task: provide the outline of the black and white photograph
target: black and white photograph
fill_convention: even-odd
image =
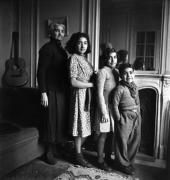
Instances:
[[[170,180],[170,0],[31,0],[0,0],[0,180]]]

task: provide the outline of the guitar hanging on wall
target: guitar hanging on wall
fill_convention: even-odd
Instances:
[[[26,71],[25,70],[25,63],[24,59],[20,58],[19,55],[19,33],[14,31],[12,34],[12,44],[10,58],[6,61],[5,68],[4,80],[4,84],[11,87],[21,87],[27,84],[28,80],[28,76]]]

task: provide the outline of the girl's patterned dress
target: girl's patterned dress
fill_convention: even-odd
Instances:
[[[86,137],[90,135],[91,135],[91,126],[90,115],[90,111],[85,110],[85,104],[86,94],[87,88],[84,88],[84,89],[72,87],[71,90],[71,124],[72,128],[71,128],[73,137],[74,136]],[[75,78],[80,81],[85,82],[89,82],[90,79],[93,73],[93,69],[91,65],[87,60],[86,57],[75,54],[74,53],[71,57],[70,66],[70,78]]]

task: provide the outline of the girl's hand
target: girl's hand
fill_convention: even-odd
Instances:
[[[94,87],[93,83],[90,83],[91,87],[90,85],[90,88]]]
[[[46,93],[42,93],[41,96],[41,105],[45,107],[48,107],[48,97]]]
[[[107,114],[105,114],[102,116],[101,123],[105,123],[109,121],[109,115]]]

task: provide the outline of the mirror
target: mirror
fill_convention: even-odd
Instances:
[[[160,66],[161,60],[160,55],[161,55],[160,51],[161,47],[161,35],[162,13],[162,0],[110,0],[101,0],[101,7],[100,11],[101,15],[100,22],[100,45],[101,51],[104,43],[106,46],[110,45],[114,47],[118,51],[122,49],[128,51],[128,62],[132,63],[135,69],[135,70],[142,71],[158,72]]]

